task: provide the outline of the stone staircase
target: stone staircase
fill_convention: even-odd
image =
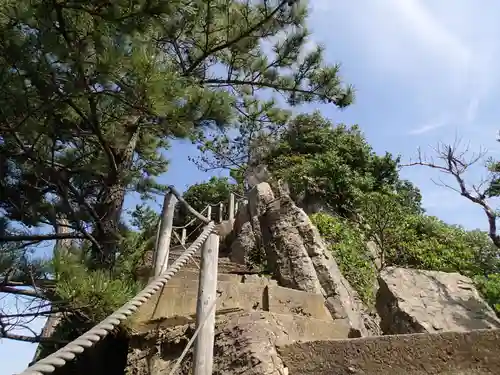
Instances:
[[[233,368],[232,362],[241,360],[242,348],[248,344],[240,342],[248,339],[255,343],[255,347],[247,349],[248,361],[266,363],[265,357],[272,354],[279,360],[276,350],[271,348],[277,342],[283,344],[315,340],[327,340],[348,338],[350,327],[347,319],[333,319],[325,305],[323,296],[298,290],[278,286],[276,281],[253,273],[226,258],[219,258],[218,290],[219,294],[216,309],[216,336],[215,353],[221,352],[227,353],[222,356],[215,354],[215,367],[219,369],[228,368],[224,373],[233,373],[228,369]],[[198,273],[199,256],[195,256],[194,262],[191,262],[173,277],[166,286],[155,295],[134,314],[128,362],[128,373],[135,374],[160,375],[169,370],[183,348],[194,325],[198,287]],[[170,345],[170,354],[167,359],[161,353],[145,358],[144,353],[145,348],[159,347],[150,340],[161,342],[179,342],[178,347]],[[169,263],[174,261],[181,254],[182,250],[172,250]],[[261,345],[263,340],[272,343],[271,347]],[[189,373],[189,365],[186,366],[184,373]],[[266,338],[271,333],[272,337]]]
[[[350,375],[421,375],[425,374],[448,375],[469,375],[500,374],[500,363],[500,330],[493,329],[468,332],[451,332],[378,336],[349,339],[350,327],[348,319],[333,319],[326,306],[322,295],[281,287],[275,281],[263,276],[245,273],[245,268],[225,258],[219,258],[218,290],[220,294],[216,310],[217,321],[214,354],[214,374],[281,374],[277,369],[291,375],[321,374]],[[199,256],[184,268],[134,316],[132,340],[130,340],[127,369],[127,374],[156,375],[168,373],[179,356],[193,331],[195,316],[198,285]],[[191,374],[191,360],[187,357],[180,373]],[[181,254],[180,250],[171,253],[171,263]]]
[[[261,312],[276,317],[286,325],[290,327],[295,326],[310,339],[331,339],[348,337],[349,331],[349,325],[346,319],[333,319],[325,306],[323,296],[298,290],[278,286],[276,281],[253,273],[245,273],[246,269],[226,258],[219,258],[218,290],[219,295],[216,307],[216,313],[218,317],[229,314],[249,312]],[[200,260],[197,255],[194,260],[182,269],[170,280],[168,284],[141,307],[134,317],[133,329],[137,332],[146,332],[152,329],[166,329],[185,324],[191,324],[195,322],[199,272],[197,268]],[[170,264],[180,255],[181,251],[172,251]]]
[[[241,209],[236,217],[230,256],[240,261],[262,241],[276,271],[277,281],[256,274],[227,258],[219,258],[218,290],[220,294],[217,302],[213,375],[425,375],[475,375],[500,374],[500,321],[475,290],[471,280],[460,275],[408,269],[387,269],[379,274],[376,310],[376,317],[366,310],[358,296],[343,276],[321,237],[305,213],[286,196],[275,199],[269,186],[260,183],[249,195],[249,206]],[[155,296],[139,309],[134,318],[125,373],[131,375],[167,375],[193,335],[197,297],[199,256],[195,256],[195,261],[186,266]],[[192,359],[188,354],[177,374],[192,374]],[[182,248],[172,248],[169,262],[174,261],[182,252]]]

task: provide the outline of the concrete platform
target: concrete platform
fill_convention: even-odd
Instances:
[[[288,368],[290,375],[396,375],[481,375],[500,374],[500,330],[478,330],[467,332],[456,332],[398,335],[384,336],[346,340],[316,341],[280,346],[278,351],[284,363]]]

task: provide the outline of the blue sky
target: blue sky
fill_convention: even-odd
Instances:
[[[352,1],[312,0],[312,15],[309,23],[313,32],[313,41],[326,46],[328,62],[342,62],[342,75],[346,81],[355,85],[357,92],[356,104],[341,113],[332,106],[307,106],[306,111],[318,109],[333,121],[359,125],[376,151],[382,153],[386,151],[402,155],[404,161],[415,156],[418,146],[425,151],[439,141],[452,142],[456,136],[462,137],[474,151],[486,146],[490,156],[500,157],[496,140],[500,110],[497,104],[500,95],[499,72],[494,65],[500,58],[499,25],[500,2],[491,0],[484,0],[480,3],[462,0],[360,0]],[[427,211],[450,223],[461,224],[470,229],[477,228],[486,229],[486,219],[479,208],[463,199],[456,193],[435,185],[430,179],[440,177],[435,171],[423,168],[403,169],[403,176],[411,180],[421,189]],[[170,171],[162,177],[162,182],[176,185],[181,190],[194,183],[206,180],[210,176],[199,171],[187,159],[196,152],[196,148],[188,143],[175,143],[168,155],[172,159]],[[32,358],[35,345],[2,340],[0,344],[0,375],[20,372]],[[483,170],[479,165],[468,177],[472,184],[480,179]],[[0,299],[0,307],[13,304],[12,300]],[[32,329],[41,330],[42,321],[34,322]],[[128,206],[134,204],[134,199],[128,199]]]

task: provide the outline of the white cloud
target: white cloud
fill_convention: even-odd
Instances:
[[[437,122],[426,124],[413,129],[408,133],[411,135],[418,135],[430,132],[431,131],[442,127],[446,125],[448,123],[444,121],[437,121]]]
[[[500,35],[500,26],[493,14],[500,15],[500,2],[487,1],[480,5],[463,0],[360,0],[354,2],[336,2],[329,0],[311,0],[313,20],[311,24],[320,39],[328,40],[330,35],[335,35],[335,40],[346,37],[351,45],[366,63],[366,67],[373,73],[384,74],[388,84],[396,84],[403,89],[411,91],[411,99],[422,117],[420,122],[429,123],[418,134],[434,129],[436,124],[434,119],[444,112],[448,114],[448,124],[439,123],[439,127],[452,124],[465,126],[475,120],[480,106],[497,82],[495,62],[499,57],[499,43],[493,35]]]
[[[477,111],[478,113],[479,101],[479,97],[474,97],[469,101],[469,105],[467,106],[465,119],[467,123],[471,123],[472,122],[476,119]]]

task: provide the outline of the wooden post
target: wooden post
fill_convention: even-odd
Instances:
[[[220,224],[223,220],[224,216],[224,205],[221,201],[221,203],[219,203],[219,216],[218,220]]]
[[[213,304],[217,297],[217,279],[218,267],[219,237],[215,234],[211,234],[206,241],[202,250],[199,280],[199,284],[196,314],[196,329],[201,324],[205,324],[200,330],[195,342],[193,367],[194,371],[194,375],[212,375],[214,338],[215,328],[215,317],[216,309]]]
[[[172,235],[172,230],[175,207],[177,200],[174,194],[169,192],[165,196],[162,212],[160,228],[158,242],[158,246],[156,250],[154,275],[157,276],[165,272],[168,266],[169,249]]]
[[[235,215],[238,213],[239,203],[237,200],[235,203],[235,207],[234,209]]]
[[[212,207],[209,205],[207,208],[207,217],[211,222],[212,211]]]
[[[181,245],[185,245],[186,241],[187,232],[186,228],[183,228],[181,234]]]
[[[235,211],[235,197],[233,193],[230,193],[229,202],[229,221],[232,222],[234,221]]]

